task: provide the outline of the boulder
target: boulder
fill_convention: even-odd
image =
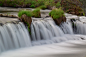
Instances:
[[[57,19],[53,19],[57,25],[59,25],[63,22],[66,22],[66,17],[63,16]]]
[[[38,8],[32,11],[32,13],[33,17],[38,18],[42,17],[41,16],[40,8]]]
[[[28,15],[23,14],[20,19],[20,21],[24,22],[24,24],[28,23],[30,26],[32,21],[31,17],[26,16]]]

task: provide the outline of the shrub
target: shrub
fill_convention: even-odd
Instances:
[[[56,6],[58,9],[61,5],[59,1],[56,5]]]
[[[34,8],[35,8],[35,5],[32,5],[29,7]]]
[[[53,0],[47,0],[43,3],[47,6],[55,6],[55,1]]]
[[[40,18],[41,17],[40,10],[38,7],[37,9],[36,9],[32,11],[33,15],[33,17]]]
[[[31,1],[31,4],[35,4],[37,2],[35,1]]]
[[[60,9],[53,9],[49,14],[53,19],[57,19],[63,16],[64,16],[64,11],[63,10],[59,8]]]
[[[37,0],[37,5],[42,6],[40,5],[44,5],[45,0]]]
[[[4,5],[0,3],[0,6]]]
[[[16,7],[16,5],[13,6]]]
[[[83,16],[85,16],[85,13],[83,13]]]
[[[38,8],[45,9],[48,7],[44,5],[43,5]]]
[[[20,17],[24,14],[25,14],[29,17],[33,16],[32,15],[31,11],[25,10],[21,10],[20,12],[19,10],[18,16]]]
[[[32,2],[31,0],[31,6],[36,6],[36,4],[37,2],[33,0]]]

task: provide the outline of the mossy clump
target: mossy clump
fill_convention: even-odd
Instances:
[[[85,13],[83,13],[83,16],[85,16]]]
[[[1,6],[4,4],[0,3],[0,7]]]
[[[30,24],[29,23],[25,23],[27,24],[29,33],[31,34]]]
[[[61,5],[59,1],[56,5],[57,8],[61,7]]]
[[[20,17],[20,21],[22,21],[28,28],[29,33],[31,33],[30,28],[30,26],[32,21],[32,17],[31,19],[32,15],[32,12],[27,10],[21,10],[20,12],[19,10],[18,16]]]
[[[28,17],[32,17],[32,12],[28,10],[21,10],[20,12],[19,10],[18,16],[20,17],[24,14],[28,16]]]
[[[59,8],[60,9],[55,8],[57,9],[53,9],[49,14],[53,19],[57,19],[63,16],[64,16],[64,11],[63,10]]]
[[[38,8],[32,11],[33,17],[40,18],[41,17],[40,8]]]
[[[43,5],[38,8],[45,9],[48,7],[44,5]]]
[[[35,8],[35,5],[32,5],[29,7],[34,8]]]

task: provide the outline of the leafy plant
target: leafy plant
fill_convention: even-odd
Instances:
[[[37,0],[37,5],[42,6],[40,5],[44,5],[45,0]]]
[[[57,19],[63,16],[64,16],[64,11],[63,10],[59,8],[60,9],[53,9],[49,14],[53,19]]]
[[[40,9],[38,8],[32,11],[33,15],[33,17],[40,18],[41,17],[40,14]]]
[[[16,7],[16,5],[13,6]]]
[[[85,13],[83,13],[83,16],[85,16]]]
[[[38,8],[45,9],[48,7],[44,5],[43,5]]]
[[[1,6],[4,4],[0,3],[0,7]]]
[[[61,5],[59,1],[56,5],[57,8],[61,7]]]
[[[31,11],[25,10],[21,10],[20,12],[19,10],[18,16],[20,17],[24,14],[25,14],[29,17],[33,16],[32,15]]]
[[[55,6],[55,1],[53,0],[47,0],[44,2],[46,6]]]
[[[37,2],[35,1],[31,1],[31,4],[35,4]]]
[[[35,8],[35,5],[32,5],[29,7],[34,8]]]

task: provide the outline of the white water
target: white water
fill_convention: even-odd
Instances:
[[[83,40],[81,38],[86,39],[86,37],[83,37],[83,35],[80,35],[80,36],[79,35],[78,36],[73,33],[73,28],[72,28],[72,25],[70,21],[68,21],[61,24],[60,26],[57,26],[52,19],[52,18],[45,18],[45,19],[35,19],[35,21],[32,22],[31,27],[32,29],[31,29],[32,45],[43,45],[43,44],[52,44],[52,43],[59,43],[60,42],[68,41],[68,40]],[[34,19],[33,19],[34,20]],[[80,37],[81,36],[81,37]]]
[[[59,54],[57,55],[55,56],[58,57],[56,56],[63,57],[64,57],[65,52],[66,52],[66,55],[71,56],[69,55],[72,54],[72,56],[70,57],[74,57],[73,56],[74,53],[76,53],[74,56],[77,57],[75,56],[81,57],[82,54],[83,53],[86,51],[84,47],[86,47],[85,42],[82,41],[82,39],[86,40],[86,29],[85,25],[86,27],[85,21],[84,24],[82,19],[81,19],[73,23],[76,24],[76,34],[74,34],[71,22],[68,19],[68,21],[63,23],[59,26],[57,26],[51,18],[46,18],[44,19],[36,19],[34,22],[34,19],[31,25],[31,36],[32,42],[30,39],[30,35],[29,35],[27,30],[23,23],[19,22],[18,24],[9,23],[5,24],[2,26],[0,26],[0,52],[4,52],[0,57],[2,56],[3,57],[23,57],[21,56],[25,57],[25,56],[27,57],[31,55],[31,56],[34,57],[34,56],[32,56],[34,54],[35,54],[35,56],[41,55],[43,55],[47,57],[49,54],[49,57],[50,57],[50,56],[52,53],[54,57],[55,54]],[[53,44],[53,45],[48,46],[48,45],[43,46],[39,47],[39,46],[37,47],[30,47],[31,45],[35,46],[33,45],[43,45],[45,44]],[[71,41],[68,40],[72,40],[74,41],[79,43],[76,45]],[[84,44],[81,50],[79,48],[82,46],[79,44]],[[60,44],[60,42],[64,42],[62,45],[62,46],[58,46],[62,44]],[[57,44],[55,45],[53,43],[59,43],[57,46]],[[66,46],[67,43],[69,45],[66,47],[62,47],[65,46]],[[29,47],[29,48],[21,49],[23,48],[25,47]],[[85,35],[80,35],[80,34],[84,34]],[[9,52],[4,53],[6,52],[5,51],[7,51]],[[79,41],[75,41],[76,39],[77,40]],[[71,44],[71,42],[73,43],[73,44]],[[69,41],[69,42],[66,42],[67,41]],[[15,50],[18,49],[20,50]],[[7,50],[12,50],[10,51]],[[20,49],[18,48],[22,48]],[[29,49],[31,48],[31,50]],[[77,47],[77,51],[76,49]],[[82,53],[81,52],[82,50]],[[66,56],[65,56],[66,57],[68,56]]]
[[[65,22],[60,25],[60,26],[64,33],[67,34],[73,34],[73,31],[72,26],[70,22]]]
[[[77,19],[74,23],[74,30],[75,34],[79,34],[86,35],[86,17],[80,17],[78,21]]]
[[[28,32],[23,24],[23,23],[20,22],[19,24],[8,23],[2,26],[0,26],[0,52],[6,51],[7,50],[20,48],[25,47],[31,46],[31,42]]]
[[[79,40],[77,41],[69,41],[61,43],[55,43],[57,44],[53,43],[55,44],[50,44],[46,45],[38,46],[31,47],[18,49],[16,50],[12,50],[2,53],[0,57],[85,57],[86,55],[86,39],[85,41],[81,41]]]

